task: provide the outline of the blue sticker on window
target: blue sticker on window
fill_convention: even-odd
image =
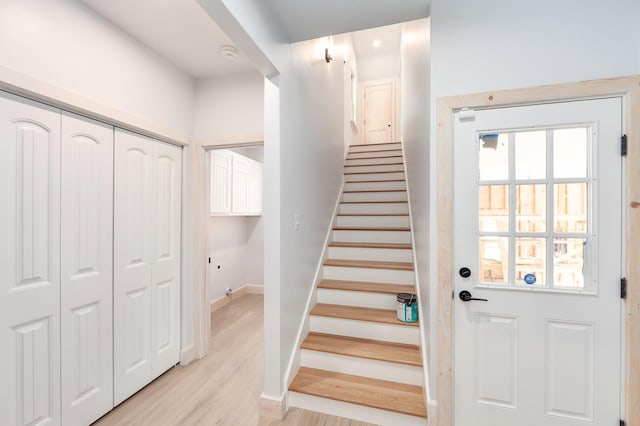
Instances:
[[[536,280],[537,280],[535,275],[533,274],[527,274],[524,276],[524,280],[526,284],[531,285],[535,284]]]

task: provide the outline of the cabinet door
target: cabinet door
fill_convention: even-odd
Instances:
[[[62,419],[64,425],[83,425],[91,423],[113,408],[112,264],[113,208],[113,127],[69,113],[62,112],[62,130],[61,261],[61,312],[62,330],[61,334],[62,354]]]
[[[249,213],[249,178],[251,166],[251,160],[239,155],[235,154],[233,156],[232,198],[232,213]]]
[[[0,92],[0,144],[2,148],[0,159],[0,270],[1,277],[0,296],[0,423],[4,425],[59,425],[60,421],[60,110]]]
[[[254,214],[261,214],[262,210],[262,164],[254,161],[249,171],[248,192],[249,213]]]
[[[222,214],[231,212],[231,193],[232,161],[232,152],[225,150],[214,150],[210,152],[210,212],[214,214]]]
[[[181,229],[181,148],[156,141],[153,145],[153,180],[152,184],[153,204],[151,222],[153,227],[152,238],[152,320],[151,349],[153,377],[157,376],[176,364],[179,360],[180,342],[179,326],[180,316],[180,253]]]
[[[152,266],[153,262],[151,244],[153,240],[151,216],[153,197],[152,192],[153,144],[152,140],[120,129],[115,130],[114,205],[114,403],[118,404],[152,380],[151,341]]]

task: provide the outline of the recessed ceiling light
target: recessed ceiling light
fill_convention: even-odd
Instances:
[[[222,57],[225,59],[230,61],[235,59],[237,57],[238,51],[234,46],[227,45],[223,45],[225,46],[222,46],[220,52]]]
[[[373,46],[377,48],[378,47],[380,47],[381,43],[382,42],[378,39],[377,39],[373,41]]]

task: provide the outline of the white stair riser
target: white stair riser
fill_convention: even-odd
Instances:
[[[402,157],[386,156],[385,157],[365,158],[354,158],[356,159],[348,158],[344,161],[346,165],[360,165],[383,164],[400,163],[403,161]]]
[[[427,419],[419,417],[353,404],[296,392],[288,392],[288,398],[289,406],[322,413],[340,417],[348,418],[363,422],[375,424],[383,426],[427,426]]]
[[[353,174],[345,175],[345,182],[371,181],[372,180],[386,180],[405,179],[404,170],[399,172],[383,173],[371,173]]]
[[[404,172],[403,164],[386,164],[384,165],[368,165],[348,167],[344,168],[345,173],[367,173],[390,172]]]
[[[355,242],[378,243],[411,243],[411,236],[409,231],[377,231],[343,230],[333,230],[333,242]]]
[[[420,345],[419,327],[362,321],[310,315],[310,330],[314,332],[378,340],[416,345]]]
[[[318,303],[323,303],[339,305],[384,309],[396,309],[397,305],[396,296],[392,294],[337,290],[318,288],[317,299]]]
[[[409,227],[410,225],[409,216],[337,216],[336,225],[340,227]]]
[[[324,352],[302,349],[301,354],[302,366],[346,374],[419,386],[423,386],[423,375],[421,367],[364,358],[354,357]]]
[[[351,145],[349,149],[349,153],[355,152],[370,151],[374,151],[394,149],[401,149],[401,143],[382,143],[380,144],[365,144]]]
[[[372,190],[406,190],[406,181],[392,181],[370,182],[346,182],[344,188],[345,191]]]
[[[394,191],[392,192],[365,192],[343,193],[343,201],[348,202],[364,202],[387,201],[399,201],[397,202],[407,201],[407,191]]]
[[[324,279],[355,281],[380,282],[396,284],[408,284],[413,285],[415,282],[414,271],[385,269],[347,267],[332,266],[323,266],[323,275]]]
[[[345,214],[397,214],[395,213],[404,214],[408,214],[408,204],[404,202],[400,203],[377,203],[341,204],[339,208],[340,213]]]
[[[364,158],[371,157],[378,157],[397,156],[401,156],[403,152],[399,149],[392,149],[388,148],[387,150],[372,152],[362,151],[364,152],[349,152],[347,158],[348,159]]]
[[[352,247],[328,247],[328,255],[330,259],[358,260],[377,261],[408,262],[413,262],[413,254],[411,249],[386,249],[374,248]]]

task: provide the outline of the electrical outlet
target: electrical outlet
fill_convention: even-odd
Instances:
[[[233,289],[230,287],[228,287],[225,294],[228,296],[229,295],[233,292]]]

